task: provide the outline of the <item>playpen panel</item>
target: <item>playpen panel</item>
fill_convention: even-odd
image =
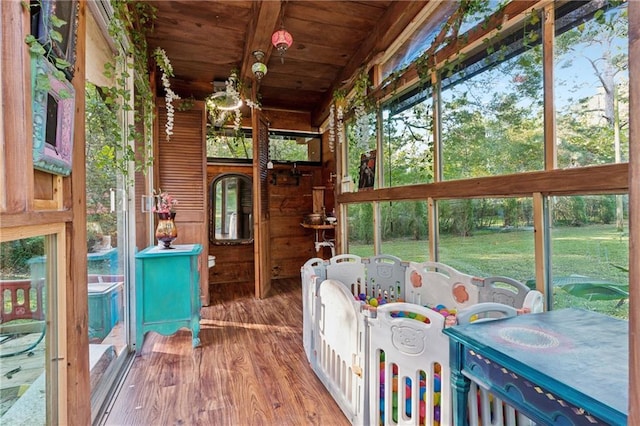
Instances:
[[[326,265],[324,260],[320,258],[312,258],[305,263],[301,269],[302,296],[303,310],[303,346],[308,360],[311,361],[311,353],[313,346],[313,332],[315,320],[315,306],[314,302],[318,284],[326,279]]]
[[[36,280],[33,282],[28,279],[23,280],[4,280],[0,281],[0,324],[5,324],[10,321],[21,319],[45,320],[44,305],[44,279]]]
[[[527,313],[536,313],[544,311],[544,298],[542,294],[536,290],[531,290],[524,284],[518,281],[508,277],[497,276],[483,279],[483,283],[479,287],[479,302],[490,302],[499,303],[517,308],[525,309]]]
[[[379,424],[390,425],[448,425],[451,421],[451,394],[449,360],[449,340],[441,331],[445,322],[444,317],[431,309],[407,303],[394,303],[378,307],[375,318],[368,318],[367,325],[370,344],[368,348],[370,369],[369,378],[369,419],[379,419]]]
[[[366,285],[365,268],[360,256],[348,254],[333,256],[326,267],[327,279],[337,280],[344,284],[350,291],[352,295],[357,295],[361,293],[365,293],[365,283]]]
[[[460,310],[478,303],[479,299],[479,286],[483,279],[462,273],[446,265],[436,262],[426,262],[420,263],[410,262],[406,272],[405,287],[406,302],[430,306],[443,305],[449,309],[453,308]]]
[[[524,300],[530,289],[522,283],[507,277],[496,276],[483,279],[484,283],[479,290],[479,302],[493,302],[506,304],[507,306],[519,307],[523,306]]]
[[[366,295],[376,298],[381,297],[385,298],[389,302],[395,302],[404,299],[404,286],[407,263],[394,256],[388,255],[379,255],[368,258],[362,260],[365,266],[366,278]]]
[[[311,366],[336,401],[345,415],[350,419],[353,424],[364,424],[365,379],[364,375],[365,365],[365,336],[364,317],[361,313],[361,306],[342,283],[334,280],[329,279],[320,283],[317,290],[316,301],[316,328],[313,342],[316,346],[313,351]]]
[[[0,280],[0,346],[0,359],[26,353],[32,356],[32,351],[44,339],[47,328],[45,318],[45,279]]]
[[[304,319],[303,337],[306,351],[313,369],[352,424],[449,425],[452,421],[452,409],[449,360],[449,339],[442,331],[449,319],[429,308],[439,305],[458,310],[458,320],[465,322],[472,320],[484,321],[494,317],[516,315],[516,309],[497,303],[478,303],[483,300],[498,300],[518,308],[523,304],[542,310],[542,296],[509,278],[495,277],[485,280],[462,273],[446,265],[435,262],[414,263],[404,262],[394,256],[382,255],[364,259],[354,255],[339,255],[327,261],[317,258],[309,260],[302,268]],[[487,401],[494,403],[483,412],[501,411],[480,424],[487,425],[507,424],[528,425],[512,408],[485,392]],[[378,292],[389,302],[404,298],[407,303],[384,304],[375,309],[356,299],[362,293],[376,297]],[[483,411],[476,401],[474,405],[479,421]],[[400,282],[400,290],[395,292],[396,282]],[[398,388],[393,391],[394,375]],[[512,424],[514,418],[521,419]]]

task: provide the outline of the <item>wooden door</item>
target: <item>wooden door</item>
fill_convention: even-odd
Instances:
[[[268,196],[268,171],[267,166],[269,145],[268,124],[259,110],[254,109],[252,119],[253,123],[253,144],[254,148],[253,165],[254,170],[253,185],[254,203],[253,207],[254,221],[254,248],[255,270],[255,297],[260,298],[266,298],[271,288],[270,258],[269,251],[269,219]]]

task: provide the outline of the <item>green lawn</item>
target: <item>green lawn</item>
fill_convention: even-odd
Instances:
[[[562,227],[553,229],[551,254],[554,282],[562,283],[565,278],[577,275],[587,277],[584,281],[605,282],[620,286],[623,291],[628,289],[628,274],[612,265],[617,265],[628,268],[628,233],[618,233],[613,225],[592,225],[581,227]],[[469,237],[446,235],[440,235],[440,255],[439,260],[463,272],[483,277],[490,276],[507,276],[524,282],[534,278],[534,248],[533,233],[531,229],[507,232],[499,230],[479,232]],[[576,290],[576,286],[571,287],[573,295],[557,285],[554,289],[554,309],[572,306],[596,311],[623,318],[628,318],[628,300],[616,298],[609,300],[593,300],[599,297]],[[402,240],[384,241],[382,247],[383,253],[397,256],[404,260],[422,262],[428,258],[426,241]],[[350,253],[365,257],[371,255],[373,250],[371,245],[350,243]]]

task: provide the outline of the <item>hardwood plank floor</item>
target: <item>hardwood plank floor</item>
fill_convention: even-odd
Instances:
[[[135,359],[130,371],[103,424],[110,425],[344,425],[350,424],[333,399],[310,368],[302,347],[302,299],[299,279],[282,279],[273,282],[272,296],[262,300],[253,299],[253,283],[247,285],[219,286],[212,290],[211,305],[202,309],[201,332],[201,347],[191,349],[191,332],[184,330],[168,337],[148,332],[140,356]]]

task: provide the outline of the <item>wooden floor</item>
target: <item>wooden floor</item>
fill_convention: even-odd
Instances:
[[[201,334],[201,347],[191,349],[191,332],[183,330],[169,337],[148,333],[140,356],[136,358],[121,390],[110,410],[104,424],[111,425],[349,425],[350,423],[310,368],[302,347],[302,299],[299,279],[274,280],[272,296],[263,300],[253,299],[253,286],[219,287],[211,293],[211,305],[202,309]]]

